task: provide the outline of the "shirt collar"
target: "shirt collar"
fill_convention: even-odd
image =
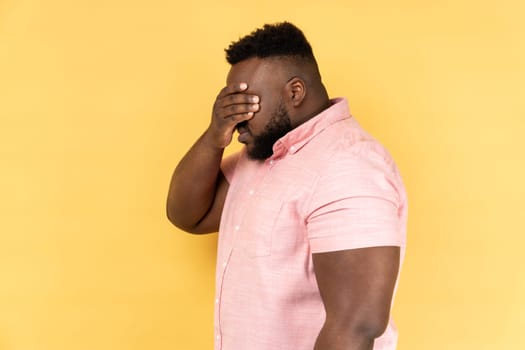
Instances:
[[[278,158],[287,153],[293,154],[297,152],[313,138],[318,134],[331,125],[341,120],[351,118],[347,98],[336,98],[331,100],[330,99],[331,106],[289,132],[275,143],[273,147],[273,155],[268,159],[273,159]]]

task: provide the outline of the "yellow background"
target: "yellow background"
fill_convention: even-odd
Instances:
[[[265,23],[287,19],[299,25],[311,41],[331,96],[347,96],[357,119],[389,148],[400,168],[410,195],[409,246],[393,315],[400,330],[400,350],[487,349],[525,349],[525,266],[522,253],[525,242],[525,44],[524,5],[521,0],[477,1],[249,1],[17,0],[2,0],[0,9],[0,350],[211,349],[214,265],[216,236],[197,237],[184,234],[167,223],[164,204],[169,180],[174,166],[207,125],[214,96],[223,85],[228,68],[222,50],[231,41]]]

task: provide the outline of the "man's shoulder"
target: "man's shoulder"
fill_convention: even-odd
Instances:
[[[369,133],[362,128],[353,117],[342,120],[326,129],[321,133],[315,136],[305,148],[304,156],[318,159],[320,164],[321,169],[331,169],[341,167],[346,164],[365,163],[374,163],[388,165],[392,164],[393,160],[387,149],[376,139]]]

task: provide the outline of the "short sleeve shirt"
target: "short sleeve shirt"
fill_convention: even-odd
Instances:
[[[230,184],[220,223],[216,278],[215,321],[215,350],[312,350],[325,319],[325,312],[316,281],[312,261],[312,253],[380,246],[400,246],[403,259],[406,240],[407,201],[404,187],[396,165],[385,148],[366,132],[350,114],[346,99],[333,99],[331,107],[294,129],[274,144],[272,156],[264,161],[250,160],[244,150],[222,161],[222,170]],[[374,350],[391,350],[396,348],[397,331],[391,320],[385,333],[375,341]]]

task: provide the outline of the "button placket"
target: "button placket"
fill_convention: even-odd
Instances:
[[[221,332],[221,308],[222,288],[225,274],[229,259],[230,259],[231,251],[227,254],[226,254],[221,258],[222,262],[219,266],[222,266],[222,270],[220,273],[218,282],[217,287],[217,291],[215,297],[215,310],[216,308],[215,317],[215,325],[214,330],[216,341],[215,340],[216,349],[221,349],[222,347],[221,341],[222,337]],[[219,264],[219,260],[217,263]]]
[[[228,269],[230,256],[237,246],[236,242],[244,230],[243,226],[244,214],[244,210],[238,214],[231,217],[229,222],[230,234],[228,240],[228,247],[229,253],[222,256],[218,262],[218,276],[217,293],[215,297],[216,318],[215,321],[216,327],[214,331],[216,348],[221,350],[222,346],[222,342],[221,307],[224,301],[222,293],[224,279]],[[260,166],[257,172],[250,177],[248,181],[240,181],[241,188],[237,188],[239,195],[237,199],[251,202],[258,191],[258,187],[271,170],[272,166],[276,164],[277,160],[269,159],[265,164]],[[241,190],[242,187],[245,189]]]

